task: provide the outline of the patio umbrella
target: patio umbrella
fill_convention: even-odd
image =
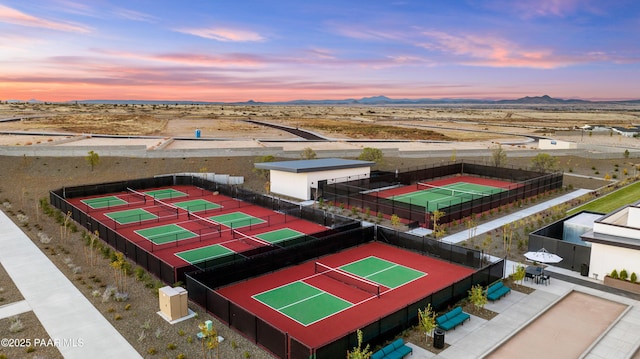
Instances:
[[[523,255],[528,259],[536,262],[545,263],[557,263],[563,260],[563,258],[555,254],[549,252],[544,248],[540,249],[540,250],[532,252],[527,252]]]

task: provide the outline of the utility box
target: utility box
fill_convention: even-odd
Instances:
[[[160,311],[171,321],[184,317],[188,315],[188,297],[187,292],[184,288],[178,287],[174,288],[169,286],[166,286],[159,289],[159,299]]]

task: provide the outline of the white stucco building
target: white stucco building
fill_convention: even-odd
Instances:
[[[270,189],[272,193],[281,195],[301,200],[306,200],[313,199],[313,190],[317,189],[319,181],[326,181],[329,183],[342,182],[357,179],[369,178],[372,166],[376,163],[368,161],[352,160],[333,158],[325,159],[301,160],[255,163],[256,168],[270,171]]]
[[[615,269],[619,272],[624,269],[629,273],[635,272],[640,275],[640,203],[622,208],[606,215],[595,221],[592,230],[582,235],[583,240],[591,243],[591,251],[589,275],[601,279]]]

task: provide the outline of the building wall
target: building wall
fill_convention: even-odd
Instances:
[[[601,222],[595,222],[593,229],[594,233],[604,234],[628,238],[640,238],[640,229],[636,228],[628,227],[620,225],[614,225]]]
[[[573,149],[577,148],[577,144],[573,142],[561,141],[556,140],[540,139],[539,142],[539,149]]]
[[[358,178],[369,178],[370,174],[370,167],[343,169],[302,173],[295,173],[272,170],[270,171],[271,193],[278,194],[303,200],[307,200],[312,199],[311,188],[317,189],[319,181],[327,180],[330,183],[342,182]]]
[[[271,193],[278,194],[298,199],[309,199],[308,179],[307,178],[308,173],[295,173],[271,170],[270,175]]]
[[[591,256],[589,272],[589,276],[592,277],[594,273],[598,275],[598,279],[602,280],[606,274],[608,274],[615,269],[619,272],[624,268],[630,276],[633,271],[640,276],[640,261],[637,259],[640,258],[640,251],[631,249],[607,245],[599,243],[592,243],[591,252]]]

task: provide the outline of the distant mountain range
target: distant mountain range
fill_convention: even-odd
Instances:
[[[384,96],[365,97],[358,99],[316,100],[296,100],[280,102],[259,102],[252,100],[241,102],[174,101],[160,100],[89,100],[69,101],[64,103],[93,104],[111,104],[126,105],[124,104],[172,105],[176,104],[183,105],[194,105],[198,104],[207,105],[417,105],[450,104],[475,104],[498,105],[569,105],[573,104],[577,105],[598,104],[617,104],[636,105],[640,104],[640,99],[636,100],[610,101],[592,101],[576,99],[564,99],[554,98],[544,94],[543,96],[525,97],[513,100],[481,100],[475,99],[453,98],[431,99],[432,98],[409,99],[395,99]],[[25,102],[32,103],[43,103],[43,101],[33,99]],[[20,103],[26,101],[9,100],[6,102],[15,103]]]

